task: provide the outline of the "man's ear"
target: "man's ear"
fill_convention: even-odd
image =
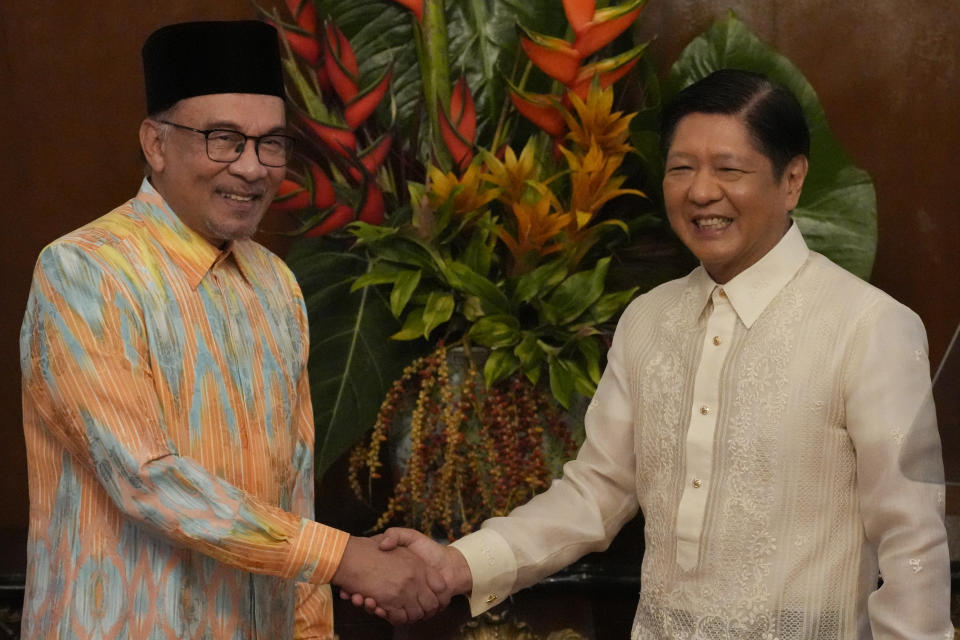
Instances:
[[[802,190],[805,178],[807,174],[809,166],[807,157],[803,155],[798,155],[790,161],[784,171],[782,180],[784,185],[787,202],[787,210],[791,211],[797,206]]]
[[[165,165],[164,146],[165,141],[161,133],[161,123],[149,118],[145,118],[141,123],[139,131],[139,136],[141,148],[145,159],[151,170],[151,174],[162,173]]]

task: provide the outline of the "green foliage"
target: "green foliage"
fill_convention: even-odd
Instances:
[[[345,252],[339,244],[319,239],[304,239],[295,244],[286,259],[304,292],[310,324],[311,347],[309,357],[311,393],[315,416],[316,442],[315,470],[319,477],[373,424],[379,403],[388,387],[401,373],[404,366],[422,353],[418,343],[391,341],[388,328],[397,324],[381,291],[374,287],[352,292],[351,287],[356,279],[367,272],[368,263],[361,254]]]
[[[489,386],[520,370],[533,382],[539,381],[542,367],[548,368],[553,395],[565,408],[570,406],[575,392],[590,396],[599,380],[602,358],[599,336],[610,327],[604,325],[630,301],[637,288],[607,293],[605,282],[611,258],[600,258],[592,268],[569,272],[567,261],[559,255],[520,277],[505,279],[499,270],[483,276],[469,267],[455,250],[458,243],[470,246],[473,236],[487,233],[482,226],[476,226],[435,245],[405,229],[397,233],[385,233],[361,222],[352,226],[361,244],[374,259],[371,269],[352,283],[355,290],[370,288],[391,291],[390,302],[402,297],[404,303],[389,305],[395,315],[403,318],[403,329],[392,337],[400,340],[435,339],[434,330],[442,326],[445,341],[462,340],[471,345],[487,347],[491,352],[484,369],[485,381]],[[430,255],[432,263],[425,262],[424,254]]]

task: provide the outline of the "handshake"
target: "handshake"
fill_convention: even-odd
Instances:
[[[464,557],[456,549],[442,545],[415,530],[400,528],[392,528],[373,538],[350,537],[339,566],[331,581],[341,589],[341,597],[394,624],[405,624],[428,618],[448,605],[454,595],[469,593],[472,589],[472,575]]]

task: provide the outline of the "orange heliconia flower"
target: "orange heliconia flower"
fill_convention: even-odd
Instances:
[[[566,128],[562,111],[559,101],[554,95],[527,93],[510,85],[509,90],[511,100],[518,112],[554,138],[562,136]]]
[[[585,57],[599,50],[611,42],[632,25],[646,4],[646,0],[632,0],[621,5],[605,8],[594,12],[593,17],[578,30],[574,28],[576,36],[572,46]]]
[[[563,9],[566,17],[575,34],[582,33],[593,18],[595,10],[595,0],[562,0]]]
[[[547,75],[565,84],[571,83],[575,78],[583,56],[579,51],[572,47],[570,43],[560,38],[546,36],[521,28],[526,35],[520,39],[521,46],[531,61]]]
[[[585,99],[593,78],[598,78],[602,87],[610,86],[629,72],[648,45],[643,44],[617,56],[582,66],[583,60],[611,42],[628,28],[637,18],[647,0],[629,0],[623,4],[598,10],[595,7],[595,0],[563,0],[564,12],[576,38],[572,42],[536,33],[521,27],[525,35],[520,38],[521,45],[531,62],[549,76],[563,83],[569,91]],[[518,111],[556,139],[560,137],[565,129],[561,110],[553,108],[545,96],[535,97],[511,86],[510,91],[511,98]]]

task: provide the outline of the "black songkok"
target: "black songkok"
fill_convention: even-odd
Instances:
[[[284,96],[281,60],[276,29],[261,21],[210,21],[180,23],[162,27],[149,36],[142,49],[146,93],[147,113],[152,115],[167,109],[181,99],[203,95],[223,93],[248,93]]]

